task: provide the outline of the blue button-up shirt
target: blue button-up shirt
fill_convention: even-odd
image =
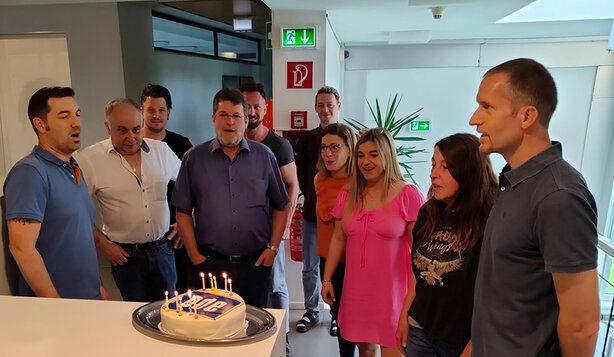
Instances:
[[[188,212],[194,211],[196,240],[199,245],[203,245],[216,252],[227,255],[240,255],[256,252],[269,242],[271,237],[271,209],[282,210],[289,201],[275,157],[267,147],[259,143],[245,139],[241,141],[239,150],[232,160],[225,154],[217,138],[194,147],[184,155],[180,171],[175,186],[171,202],[176,208]]]

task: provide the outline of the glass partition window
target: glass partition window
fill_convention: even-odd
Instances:
[[[221,33],[218,33],[218,47],[219,55],[223,57],[238,59],[255,62],[259,62],[258,53],[258,42],[254,40],[246,39],[233,36]]]
[[[168,17],[165,15],[153,15],[152,17],[154,48],[222,58],[240,61],[244,61],[260,63],[260,45],[259,40],[229,33],[202,25]]]
[[[215,52],[214,32],[209,30],[203,29],[157,17],[153,17],[153,29],[154,47],[167,49],[177,51],[186,52],[214,56]]]

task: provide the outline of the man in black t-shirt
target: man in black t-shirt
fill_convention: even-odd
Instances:
[[[172,105],[172,101],[170,93],[168,89],[160,85],[148,84],[144,88],[141,94],[141,109],[144,120],[143,135],[144,137],[162,141],[166,143],[179,159],[193,146],[189,139],[186,137],[166,129],[166,125],[170,117]],[[187,265],[182,263],[189,261],[185,250],[181,247],[180,238],[175,241],[175,258],[177,273],[177,282],[176,286],[178,291],[184,291],[188,289],[186,285],[186,273],[185,268]],[[170,200],[174,187],[174,181],[168,182],[167,197],[169,203],[171,230],[168,235],[171,240],[175,232],[175,208],[170,205]]]
[[[325,127],[338,122],[338,116],[341,105],[338,91],[334,87],[324,86],[317,91],[315,98],[315,109],[319,119],[319,125],[301,136],[296,148],[297,154],[296,162],[300,189],[304,196],[303,218],[301,222],[301,231],[303,242],[303,250],[302,254],[303,262],[302,278],[306,311],[301,319],[297,323],[297,332],[305,332],[311,329],[319,320],[319,303],[321,286],[319,269],[320,259],[316,254],[317,240],[316,199],[314,183],[314,179],[316,172],[316,166],[320,152],[320,138]],[[338,332],[336,321],[334,316],[331,322],[330,334],[336,336]]]
[[[261,83],[247,83],[241,87],[241,91],[246,98],[249,106],[248,117],[248,124],[245,133],[246,138],[266,145],[273,153],[277,161],[290,201],[290,207],[295,207],[299,189],[293,150],[288,140],[279,136],[262,124],[267,109],[264,89]],[[272,307],[289,310],[289,299],[284,266],[285,257],[283,243],[283,239],[280,244],[279,251],[274,262],[270,278],[269,291]],[[289,210],[288,224],[290,222],[294,209]],[[284,239],[288,239],[288,226],[284,233]],[[287,318],[286,331],[289,332],[289,323]]]

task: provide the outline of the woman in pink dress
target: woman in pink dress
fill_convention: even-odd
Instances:
[[[374,128],[364,133],[358,140],[350,189],[340,191],[335,207],[331,213],[336,220],[322,281],[322,298],[331,305],[336,299],[331,278],[341,258],[345,255],[346,267],[341,302],[338,315],[338,324],[346,339],[357,343],[361,357],[375,356],[379,344],[382,357],[399,356],[395,336],[398,319],[408,287],[411,269],[410,254],[411,232],[424,198],[416,187],[405,182],[400,172],[393,139],[387,131],[381,128]]]

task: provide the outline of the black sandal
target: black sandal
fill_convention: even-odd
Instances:
[[[301,333],[306,332],[316,325],[319,319],[319,315],[308,312],[306,312],[298,322],[297,320],[296,326],[297,332]]]
[[[329,334],[332,336],[338,336],[338,325],[336,320],[332,320],[331,323],[329,331]]]

